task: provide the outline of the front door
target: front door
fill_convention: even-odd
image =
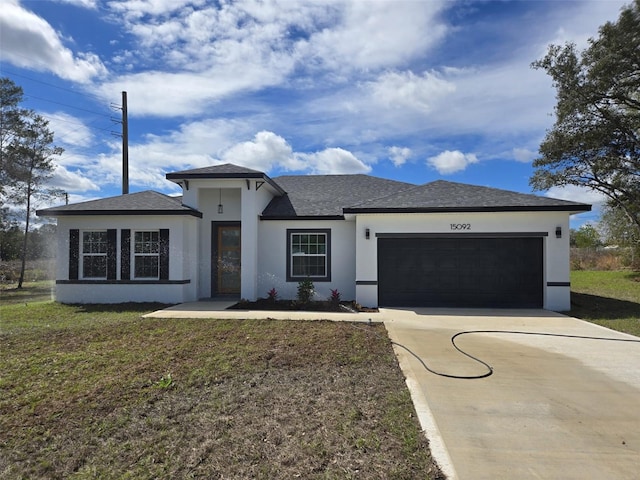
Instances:
[[[240,237],[241,228],[239,224],[229,225],[219,225],[214,225],[215,241],[216,248],[214,260],[216,263],[214,267],[214,294],[240,294],[241,282],[241,235]]]

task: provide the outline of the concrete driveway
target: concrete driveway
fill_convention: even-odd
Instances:
[[[424,361],[428,367],[442,373],[465,376],[481,376],[487,372],[487,368],[456,351],[450,340],[456,332],[474,330],[509,330],[634,340],[630,342],[500,333],[471,333],[457,337],[456,344],[464,351],[483,360],[493,367],[493,375],[481,379],[457,379],[438,376],[427,371],[419,361],[403,348],[394,345],[401,367],[405,374],[422,426],[430,440],[433,453],[450,480],[513,479],[640,479],[640,344],[637,337],[623,334],[572,318],[545,311],[505,311],[501,312],[448,310],[382,310],[386,327],[392,340],[407,347]]]

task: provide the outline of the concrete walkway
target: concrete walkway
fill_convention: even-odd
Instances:
[[[225,310],[232,302],[193,302],[146,315],[157,318],[265,318],[302,320],[325,319],[339,321],[384,322],[392,341],[406,348],[394,345],[422,427],[430,441],[432,453],[449,480],[516,479],[638,479],[640,470],[640,343],[505,333],[470,333],[458,337],[455,342],[460,349],[492,365],[493,375],[481,379],[461,379],[438,376],[426,370],[424,364],[435,371],[454,376],[483,376],[488,368],[459,353],[450,341],[457,332],[476,330],[514,331],[635,340],[639,339],[556,313],[539,310],[427,310],[381,309],[379,313],[280,312]]]

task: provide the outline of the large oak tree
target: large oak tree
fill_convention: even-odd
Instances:
[[[546,190],[553,186],[577,185],[598,191],[606,196],[611,207],[621,210],[640,233],[640,0],[635,0],[623,9],[617,21],[605,23],[599,30],[599,38],[589,40],[589,45],[583,52],[578,52],[575,44],[551,45],[545,57],[533,63],[532,67],[544,70],[552,78],[557,92],[556,119],[553,128],[549,130],[540,147],[540,157],[533,162],[535,170],[530,182],[535,189]]]

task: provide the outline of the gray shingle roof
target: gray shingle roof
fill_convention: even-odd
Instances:
[[[94,200],[73,204],[43,209],[36,212],[38,216],[59,216],[82,215],[188,215],[202,217],[201,213],[196,210],[181,203],[182,197],[173,197],[154,191],[144,191],[140,192]]]
[[[263,172],[229,163],[171,173],[166,174],[166,179],[179,183],[178,180],[205,179],[260,179],[272,186],[280,195],[285,193],[276,182],[275,182]]]
[[[586,204],[503,190],[440,180],[422,185],[418,185],[361,174],[349,175],[311,175],[281,176],[272,180],[262,172],[230,164],[215,166],[167,174],[167,179],[212,178],[250,178],[263,179],[282,195],[274,197],[262,213],[262,219],[341,218],[348,213],[393,213],[459,211],[470,212],[493,211],[567,211],[572,212],[589,211],[592,207]],[[181,203],[181,197],[170,197],[152,190],[40,210],[36,213],[41,216],[91,215],[188,215],[203,217],[200,212]]]
[[[397,193],[366,200],[348,206],[344,209],[345,213],[422,212],[451,211],[464,211],[468,212],[479,211],[589,211],[592,206],[581,203],[568,201],[492,188],[439,180],[407,189]]]
[[[392,194],[411,188],[412,184],[359,174],[349,175],[323,175],[283,176],[274,178],[274,181],[286,191],[287,195],[274,198],[265,209],[262,214],[262,219],[321,217],[342,217],[344,207],[364,200]]]
[[[203,178],[213,178],[225,176],[229,176],[229,178],[248,178],[248,176],[257,177],[261,177],[265,175],[263,172],[228,163],[227,164],[223,164],[169,173],[165,177],[169,179],[176,179],[200,177]]]

